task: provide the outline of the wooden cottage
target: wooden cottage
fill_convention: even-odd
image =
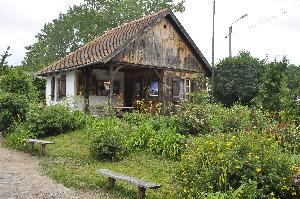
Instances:
[[[46,91],[46,103],[49,105],[58,103],[63,99],[67,100],[70,106],[76,107],[87,110],[90,107],[109,102],[114,106],[119,102],[115,99],[120,99],[122,104],[117,106],[131,107],[135,106],[135,102],[139,100],[143,100],[146,106],[161,104],[164,109],[168,103],[178,104],[183,100],[189,99],[190,93],[202,86],[195,83],[195,79],[198,73],[202,72],[209,76],[211,75],[211,69],[209,64],[201,52],[177,19],[171,10],[163,10],[153,14],[122,25],[107,32],[93,40],[61,59],[51,65],[40,71],[40,75],[47,77]]]

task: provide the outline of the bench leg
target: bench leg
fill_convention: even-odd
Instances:
[[[116,179],[109,177],[108,180],[108,185],[109,189],[110,189],[114,188]]]
[[[137,199],[144,199],[145,197],[146,188],[142,187],[138,187]]]
[[[33,151],[34,149],[34,142],[28,142],[29,150]]]
[[[44,155],[45,153],[46,144],[40,144],[40,151],[41,155]]]

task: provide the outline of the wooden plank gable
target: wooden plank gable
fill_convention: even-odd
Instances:
[[[151,66],[164,67],[177,70],[200,71],[204,70],[203,66],[193,53],[189,45],[179,33],[167,17],[161,20],[154,26],[130,44],[128,46],[112,59],[112,61],[123,62],[134,64]]]

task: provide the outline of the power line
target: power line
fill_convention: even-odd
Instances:
[[[273,20],[283,15],[288,14],[288,12],[291,10],[285,10],[279,14],[275,15],[271,17],[261,21],[253,25],[247,27],[247,29],[255,28],[256,27],[260,25]],[[226,38],[229,36],[227,35],[224,37]],[[297,5],[298,8],[300,5]],[[243,31],[239,31],[237,32],[242,32]],[[236,33],[236,32],[232,32],[235,33]]]
[[[248,27],[248,29],[254,28],[255,27],[267,22],[272,20],[275,19],[280,16],[288,13],[288,11],[284,11],[278,15],[275,15],[270,18],[264,20],[258,23]]]

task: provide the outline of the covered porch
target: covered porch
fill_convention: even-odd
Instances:
[[[76,71],[76,97],[74,101],[76,107],[80,107],[87,112],[92,111],[106,107],[112,109],[124,107],[139,109],[144,109],[148,112],[164,111],[167,99],[166,99],[165,95],[167,88],[165,71],[166,69],[157,67],[141,65],[130,64],[123,62],[111,62],[104,65],[97,65],[83,68]]]

